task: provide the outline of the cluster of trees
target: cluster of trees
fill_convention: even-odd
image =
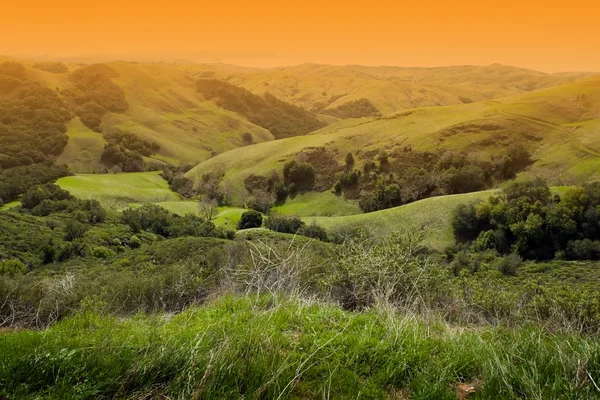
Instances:
[[[272,231],[293,234],[297,234],[317,239],[323,241],[328,241],[328,236],[326,230],[318,225],[314,222],[308,225],[298,217],[277,215],[269,215],[265,222],[265,227]]]
[[[75,106],[75,112],[84,125],[95,131],[100,132],[102,119],[107,112],[124,112],[129,106],[123,90],[117,85],[112,82],[110,78],[115,78],[119,76],[115,70],[104,64],[96,64],[81,68],[75,71],[70,75],[70,79],[75,83],[75,88],[64,91],[65,96],[69,97],[71,101]]]
[[[97,200],[81,200],[74,197],[67,191],[54,184],[45,184],[31,187],[23,194],[21,201],[21,206],[23,210],[27,210],[33,215],[42,217],[57,213],[76,213],[75,220],[82,224],[97,224],[105,221],[107,213]]]
[[[185,198],[189,198],[193,197],[196,193],[193,186],[193,181],[183,175],[193,167],[190,165],[182,165],[177,167],[172,165],[168,165],[162,168],[163,170],[160,176],[168,182],[170,188]]]
[[[268,93],[263,97],[258,96],[245,89],[220,80],[212,79],[200,79],[197,83],[197,90],[204,95],[206,99],[216,99],[220,106],[226,109],[243,115],[251,122],[268,130],[278,139],[306,134],[324,126],[312,113],[302,108],[285,102]]]
[[[205,237],[226,237],[230,234],[216,228],[212,222],[197,216],[190,214],[183,216],[173,214],[159,206],[151,204],[146,204],[138,208],[130,208],[123,211],[121,219],[122,223],[129,226],[134,233],[145,231],[150,232],[168,238],[188,236]]]
[[[244,180],[245,188],[251,195],[247,202],[248,207],[263,213],[268,213],[271,207],[276,203],[283,204],[289,195],[294,195],[300,192],[312,190],[315,182],[315,170],[311,163],[300,163],[293,160],[284,164],[282,177],[278,172],[274,171],[268,176],[253,174],[250,175]]]
[[[55,158],[62,153],[68,141],[66,123],[72,118],[71,107],[54,91],[44,87],[29,79],[25,67],[17,62],[5,62],[0,65],[0,95],[7,95],[0,99],[0,203],[14,200],[32,185],[50,182],[60,177],[68,175],[68,168],[54,165]]]
[[[43,163],[17,167],[8,169],[0,170],[0,205],[17,199],[19,195],[23,193],[32,186],[45,183],[52,182],[61,177],[70,175],[69,168],[65,165],[54,165],[49,161]]]
[[[380,114],[379,110],[366,98],[362,98],[357,100],[348,102],[340,105],[334,108],[321,110],[322,113],[334,116],[340,118],[353,118],[370,117],[379,116]]]
[[[354,160],[351,154],[346,156],[346,170],[338,175],[338,181],[333,188],[336,194],[352,195],[358,192],[359,205],[365,213],[397,206],[432,196],[472,192],[486,189],[501,181],[514,177],[517,172],[530,164],[531,160],[529,153],[521,147],[513,146],[507,149],[506,155],[497,157],[489,161],[481,161],[473,155],[447,151],[441,155],[413,152],[407,146],[397,162],[392,162],[386,152],[381,152],[375,160],[366,160],[362,170],[353,168]],[[404,154],[408,160],[401,159]]]
[[[59,74],[67,73],[69,70],[67,66],[64,63],[60,62],[40,62],[42,63],[37,63],[33,65],[33,68],[52,73]]]
[[[56,92],[44,87],[35,86],[21,92],[19,96],[15,99],[0,101],[0,168],[5,169],[19,166],[36,164],[52,159],[61,154],[68,141],[66,134],[67,129],[66,124],[73,117],[69,107]]]
[[[592,183],[585,186],[571,188],[562,195],[552,195],[546,183],[540,179],[532,181],[517,182],[509,185],[498,195],[492,196],[485,201],[477,204],[461,205],[455,210],[452,223],[457,242],[466,244],[474,251],[494,250],[502,254],[515,253],[526,259],[600,259],[600,182]]]
[[[19,88],[23,88],[28,82],[26,69],[23,65],[17,62],[7,61],[0,63],[0,94],[8,94]]]
[[[116,130],[103,136],[109,141],[104,147],[101,157],[101,162],[107,167],[119,172],[139,172],[144,170],[144,163],[143,156],[147,157],[159,151],[160,147],[157,143],[145,140],[140,138],[136,135],[126,131]]]

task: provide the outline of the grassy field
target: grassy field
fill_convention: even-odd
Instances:
[[[140,173],[102,174],[81,175],[69,176],[60,179],[55,183],[78,198],[85,199],[96,199],[108,208],[117,209],[124,209],[131,203],[154,203],[166,201],[178,201],[182,199],[178,194],[171,191],[166,181],[159,176],[159,172],[144,172]]]
[[[518,399],[597,398],[598,360],[600,345],[596,339],[566,334],[554,335],[537,328],[508,329],[499,328],[462,329],[431,320],[395,314],[384,308],[376,308],[360,313],[345,312],[336,307],[298,300],[256,296],[238,297],[227,296],[201,307],[193,307],[175,316],[141,314],[129,319],[104,316],[88,311],[41,332],[21,331],[0,334],[0,396],[13,399],[40,398],[67,399],[116,398],[197,398],[212,399],[235,398],[309,399],[332,398],[409,399]]]
[[[356,203],[345,199],[330,192],[310,192],[297,195],[293,198],[288,198],[284,205],[273,207],[272,212],[278,214],[303,217],[320,216],[341,216],[359,214],[362,212]]]

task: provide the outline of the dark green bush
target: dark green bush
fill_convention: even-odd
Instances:
[[[240,221],[238,225],[238,229],[243,229],[258,228],[262,226],[263,218],[261,213],[253,210],[242,213]]]

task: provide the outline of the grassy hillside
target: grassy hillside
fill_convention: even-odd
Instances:
[[[311,109],[320,108],[332,109],[342,104],[366,98],[382,113],[386,114],[412,108],[440,106],[475,102],[517,94],[574,81],[578,76],[544,74],[540,72],[496,64],[485,66],[461,66],[430,68],[373,67],[351,65],[344,66],[310,64],[236,73],[229,71],[218,72],[215,77],[228,80],[258,94],[269,92],[282,99]]]
[[[460,204],[485,199],[495,191],[484,191],[473,193],[429,198],[402,206],[370,213],[344,216],[320,217],[304,217],[305,222],[309,223],[314,222],[331,232],[340,232],[347,231],[357,228],[364,228],[378,236],[383,236],[392,232],[408,228],[422,231],[425,236],[425,244],[434,248],[441,249],[453,243],[454,239],[450,222],[452,210]]]
[[[57,162],[69,165],[71,170],[81,173],[90,173],[103,171],[105,168],[100,161],[100,156],[106,143],[106,141],[102,134],[93,131],[83,125],[79,119],[73,119],[68,125],[67,135],[69,139],[66,147],[62,154],[57,158]]]
[[[171,191],[166,181],[159,176],[159,172],[145,172],[141,173],[103,174],[81,175],[71,176],[60,179],[55,183],[78,198],[99,200],[106,208],[121,209],[126,207],[131,203],[153,203],[167,201],[177,201],[181,199],[179,195]]]
[[[600,151],[600,78],[588,78],[574,83],[492,101],[442,107],[420,108],[401,112],[378,118],[339,121],[307,136],[260,144],[226,153],[199,165],[188,173],[189,177],[197,179],[205,172],[218,168],[226,172],[225,178],[238,185],[250,173],[265,173],[273,169],[281,170],[284,162],[308,147],[326,146],[338,154],[339,162],[343,164],[343,157],[348,151],[352,151],[360,164],[381,150],[391,153],[410,145],[413,150],[440,152],[451,150],[478,153],[484,159],[501,152],[510,144],[517,144],[529,150],[536,162],[530,169],[530,174],[543,176],[555,184],[569,184],[599,178]]]

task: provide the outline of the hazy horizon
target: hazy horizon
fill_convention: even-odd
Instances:
[[[301,64],[306,62],[334,65],[430,67],[462,65],[488,65],[496,63],[547,72],[586,71],[600,71],[600,53],[592,51],[600,34],[600,26],[597,22],[599,8],[593,1],[581,0],[559,4],[537,1],[508,1],[497,7],[468,0],[455,4],[433,1],[404,5],[381,2],[348,6],[338,2],[323,4],[313,1],[303,2],[302,6],[286,5],[264,0],[252,3],[200,4],[182,0],[174,0],[168,5],[124,3],[108,0],[90,6],[70,0],[38,1],[6,5],[0,25],[0,54],[35,57],[80,58],[118,55],[124,58],[146,56],[174,58],[183,55],[202,54],[201,59],[187,59],[200,62],[217,62],[263,68]]]

